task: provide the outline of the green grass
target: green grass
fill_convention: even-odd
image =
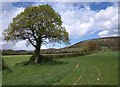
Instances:
[[[16,63],[19,63],[24,61],[28,61],[31,55],[10,55],[6,56],[3,56],[4,59],[7,64],[7,66],[8,64],[10,68],[11,67],[15,66]]]
[[[2,72],[0,70],[0,86],[2,86]]]
[[[118,83],[118,53],[116,52],[99,52],[98,54],[94,54],[83,56],[75,57],[71,58],[67,58],[57,59],[54,61],[50,63],[43,64],[39,64],[26,66],[15,66],[15,64],[21,62],[29,60],[30,55],[25,55],[9,56],[5,56],[3,57],[5,61],[10,67],[12,71],[13,72],[9,72],[8,70],[3,71],[3,77],[2,79],[3,85],[117,85]]]

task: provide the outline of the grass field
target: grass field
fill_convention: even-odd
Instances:
[[[118,83],[118,53],[116,52],[98,52],[100,53],[83,56],[67,58],[57,59],[55,61],[48,63],[44,64],[40,64],[24,66],[15,66],[15,64],[21,62],[29,60],[30,55],[25,55],[9,56],[5,56],[3,57],[6,63],[8,64],[12,71],[11,72],[7,70],[3,71],[3,75],[2,79],[3,85],[117,85]]]

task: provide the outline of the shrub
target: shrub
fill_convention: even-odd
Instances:
[[[54,54],[45,54],[44,56],[47,58],[61,58],[64,57],[62,58],[67,57],[73,57],[86,55],[90,54],[90,52],[76,52],[72,53],[66,53]]]
[[[82,52],[91,52],[100,51],[101,49],[97,41],[89,41],[85,43],[82,48]]]
[[[2,61],[2,70],[9,69],[8,66],[4,61],[3,59]]]

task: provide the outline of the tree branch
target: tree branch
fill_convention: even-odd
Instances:
[[[32,33],[31,35],[33,36],[36,41],[37,41],[37,39],[35,35],[35,33],[33,29],[33,25],[31,29],[30,25],[29,27]]]
[[[36,48],[36,45],[32,42],[30,38],[29,37],[27,38],[32,45]]]
[[[49,36],[43,35],[45,36],[41,36],[41,38],[47,38]]]

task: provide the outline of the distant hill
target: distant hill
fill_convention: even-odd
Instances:
[[[118,50],[120,50],[120,44],[118,43],[120,40],[120,36],[116,36],[114,37],[110,37],[98,38],[86,40],[79,42],[70,46],[58,49],[51,49],[53,48],[49,49],[47,49],[40,51],[43,53],[63,53],[70,52],[71,53],[79,51],[79,52],[82,50],[82,46],[83,48],[85,44],[91,41],[93,41],[97,42],[101,49],[102,50],[106,51],[104,50],[108,51],[106,50],[115,50],[113,51]]]
[[[103,49],[101,50],[105,50],[103,51],[107,50],[105,51],[110,50],[116,51],[119,50],[120,52],[120,43],[119,45],[120,40],[120,36],[115,36],[117,37],[110,37],[98,38],[86,40],[79,42],[70,46],[58,49],[52,48],[46,49],[42,49],[41,52],[43,54],[54,54],[67,53],[80,52],[82,48],[83,46],[84,48],[84,44],[88,43],[90,41],[94,41],[98,43],[98,45]],[[29,54],[33,54],[33,51],[21,50],[16,51],[14,50],[3,50],[2,53],[4,55],[19,55],[17,54],[21,55],[20,54],[24,55]]]
[[[102,47],[120,47],[120,44],[118,43],[120,40],[120,36],[115,36],[117,37],[110,37],[98,38],[87,40],[79,42],[70,46],[64,48],[81,48],[83,44],[87,43],[89,41],[94,41],[98,42],[98,44]]]

